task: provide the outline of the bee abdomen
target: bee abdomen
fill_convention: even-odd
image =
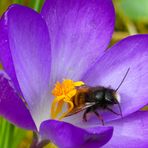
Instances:
[[[85,103],[86,94],[84,93],[77,93],[73,98],[73,102],[75,107],[78,106],[79,106]]]

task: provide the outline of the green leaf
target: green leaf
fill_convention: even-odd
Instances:
[[[1,117],[0,118],[0,147],[5,148],[17,148],[18,146],[26,136],[26,131],[17,127],[16,127],[12,124],[8,122],[8,121]]]
[[[15,127],[14,131],[12,137],[13,135],[13,139],[14,143],[13,141],[12,146],[11,148],[15,148],[18,147],[18,146],[22,141],[24,138],[25,136],[26,138],[26,131],[17,127]]]
[[[123,13],[131,19],[135,21],[139,21],[148,22],[148,0],[120,0],[119,3],[119,7],[122,9]]]
[[[35,10],[39,12],[40,11],[42,6],[44,2],[44,0],[35,0],[37,1],[33,0],[30,0],[29,6]]]

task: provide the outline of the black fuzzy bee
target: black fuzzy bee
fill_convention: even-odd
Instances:
[[[64,117],[70,116],[79,112],[83,110],[85,110],[84,114],[83,115],[83,120],[86,121],[87,121],[87,115],[90,111],[91,112],[95,113],[97,117],[101,120],[103,125],[104,125],[104,121],[102,116],[97,112],[97,109],[104,109],[108,110],[113,113],[117,115],[121,115],[122,117],[122,111],[120,105],[120,97],[117,91],[120,87],[125,79],[128,73],[130,68],[129,68],[126,73],[123,79],[120,84],[116,90],[109,88],[108,88],[101,86],[92,87],[85,85],[81,86],[77,88],[77,92],[75,96],[72,99],[72,103],[73,101],[74,106],[73,110]],[[119,106],[120,113],[116,113],[115,111],[110,108],[109,107],[116,104]]]

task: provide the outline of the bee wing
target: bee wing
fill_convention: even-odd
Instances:
[[[90,107],[96,104],[94,103],[96,102],[88,102],[90,103],[86,103],[82,105],[76,107],[75,106],[73,110],[66,115],[65,116],[65,117],[73,115],[88,108],[89,107]]]
[[[91,88],[90,87],[86,85],[84,85],[76,87],[78,91],[83,92],[89,92],[87,91]]]

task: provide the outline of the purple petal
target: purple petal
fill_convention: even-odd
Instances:
[[[109,125],[113,125],[114,129],[113,137],[111,139],[104,147],[108,148],[111,147],[125,147],[136,148],[147,148],[148,146],[148,111],[139,111],[127,117],[126,118],[111,122]]]
[[[79,147],[84,148],[82,147],[89,148],[94,148],[99,147],[105,144],[109,141],[111,137],[113,132],[113,128],[111,127],[98,127],[86,129],[83,129],[72,125],[65,122],[62,122],[54,120],[49,120],[47,121],[46,121],[41,124],[40,131],[41,136],[45,139],[49,139],[54,143],[61,148],[72,148]]]
[[[1,28],[4,32],[7,37],[7,41],[5,44],[1,44],[1,57],[5,57],[7,53],[13,57],[3,59],[3,64],[10,63],[10,66],[5,67],[6,71],[10,71],[14,68],[16,73],[9,73],[11,78],[13,78],[13,75],[16,74],[16,76],[23,94],[30,108],[31,112],[34,116],[34,118],[38,118],[38,114],[43,110],[45,104],[48,105],[49,99],[47,96],[49,90],[48,86],[49,82],[50,68],[50,42],[48,30],[46,24],[42,18],[38,13],[31,9],[23,6],[17,5],[12,5],[4,15],[1,21]],[[46,115],[48,115],[49,109],[47,113],[46,111]],[[5,42],[2,39],[1,42]],[[10,47],[7,49],[4,47]]]
[[[118,91],[121,97],[121,106],[124,117],[125,116],[134,112],[138,110],[142,107],[146,105],[148,102],[148,35],[135,35],[137,36],[132,36],[125,39],[121,41],[114,46],[109,49],[108,50],[101,58],[87,73],[83,78],[84,81],[89,85],[94,86],[98,85],[108,87],[110,86],[111,88],[116,89],[119,85],[123,79],[124,76],[128,69],[129,68],[131,69],[130,70],[122,85],[121,86]],[[107,119],[105,120],[110,120],[114,118],[119,118],[121,117],[113,114],[108,112],[110,111],[106,111],[103,115],[103,117]],[[112,108],[117,112],[119,112],[119,111],[118,107],[114,107],[116,108]]]
[[[0,53],[0,57],[1,65],[2,63],[4,70],[5,68],[5,71],[10,77],[13,81],[13,83],[14,83],[17,90],[21,93],[21,91],[16,77],[15,70],[13,65],[12,58],[10,50],[10,48],[8,40],[8,31],[7,29],[9,28],[5,27],[5,22],[4,17],[3,15],[0,21],[0,50],[1,48]]]
[[[24,103],[18,95],[13,88],[11,81],[10,81],[6,75],[6,74],[1,71],[0,72],[0,115],[4,117],[10,121],[11,122],[22,128],[23,128],[31,130],[36,130],[36,127],[29,112]]]
[[[96,60],[103,52],[108,45],[114,28],[115,17],[114,10],[111,0],[70,0],[59,0],[61,1],[53,0],[46,0],[46,1],[41,13],[46,20],[51,38],[52,54],[52,75],[51,73],[52,83],[49,84],[55,83],[55,81],[60,81],[64,78],[70,78],[74,80],[79,80],[80,78],[86,71]]]

